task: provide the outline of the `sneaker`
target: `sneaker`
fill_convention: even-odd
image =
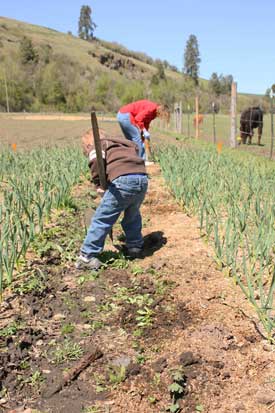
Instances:
[[[80,255],[77,260],[75,264],[75,268],[79,270],[81,270],[88,269],[97,271],[103,264],[98,258],[94,257],[93,257],[89,259],[82,255]]]
[[[131,248],[127,248],[126,251],[126,256],[130,257],[131,258],[140,258],[142,255],[142,248],[133,247]]]

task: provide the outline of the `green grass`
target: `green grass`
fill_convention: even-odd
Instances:
[[[263,133],[261,141],[263,146],[257,146],[257,130],[254,128],[254,135],[252,141],[252,145],[238,145],[236,150],[241,151],[250,152],[257,155],[269,156],[271,140],[271,119],[270,114],[264,114],[264,121]],[[186,139],[188,136],[188,115],[183,113],[183,124],[182,134],[176,133],[174,128],[173,117],[171,119],[169,130],[162,129],[161,124],[159,120],[155,120],[153,124],[152,142],[154,143],[154,136],[161,137],[165,134],[166,144],[170,141],[173,142],[176,140],[187,143]],[[190,133],[191,143],[201,146],[205,142],[213,143],[213,115],[211,114],[204,115],[203,123],[200,127],[200,135],[198,140],[195,140],[195,129],[193,124],[193,120],[195,115],[193,112],[189,117]],[[225,146],[229,146],[230,132],[230,115],[218,114],[215,119],[216,123],[216,142],[222,142]],[[237,118],[237,136],[240,135],[239,129],[240,121],[240,113]],[[164,140],[162,137],[161,139],[162,143]]]

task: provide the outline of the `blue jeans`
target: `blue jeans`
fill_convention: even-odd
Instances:
[[[139,209],[144,199],[148,185],[148,180],[147,175],[137,174],[121,176],[113,180],[109,185],[93,217],[86,237],[81,248],[81,252],[85,257],[90,258],[95,257],[103,251],[105,240],[108,234],[122,212],[124,211],[124,216],[121,223],[123,229],[126,237],[126,246],[129,248],[142,248],[143,244],[143,239],[141,231],[142,227],[142,220]]]
[[[144,145],[141,138],[141,133],[138,127],[132,124],[130,118],[130,113],[122,113],[118,112],[117,117],[119,124],[123,133],[126,138],[127,139],[134,142],[138,145],[139,151],[139,156],[143,158],[145,161],[145,150]]]

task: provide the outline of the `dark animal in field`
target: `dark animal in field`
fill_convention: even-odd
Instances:
[[[240,130],[241,140],[243,144],[246,144],[248,138],[248,144],[251,144],[252,140],[253,133],[253,129],[258,128],[258,145],[262,144],[261,143],[261,139],[263,127],[263,112],[261,108],[259,107],[249,107],[249,108],[245,110],[241,113],[240,124]]]

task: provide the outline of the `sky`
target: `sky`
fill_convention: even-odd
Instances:
[[[0,15],[30,23],[52,28],[65,33],[69,31],[77,35],[79,13],[82,5],[89,5],[92,10],[92,19],[97,25],[95,36],[101,39],[117,42],[132,50],[145,53],[154,58],[165,60],[182,70],[184,50],[190,34],[194,34],[198,41],[201,60],[199,75],[208,80],[213,72],[225,75],[231,74],[238,85],[238,92],[263,94],[275,81],[275,0],[218,0],[138,0],[134,1],[126,0],[21,0],[0,0]]]

